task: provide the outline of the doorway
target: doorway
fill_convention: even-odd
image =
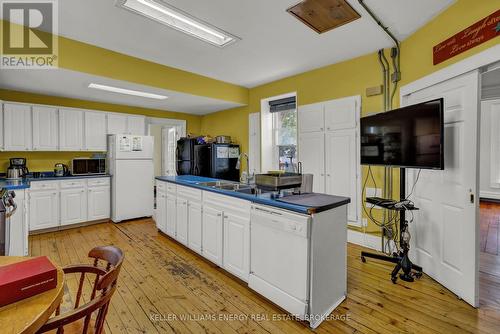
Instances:
[[[480,173],[479,244],[480,304],[494,305],[500,308],[500,187],[500,67],[494,67],[481,73],[480,132]]]

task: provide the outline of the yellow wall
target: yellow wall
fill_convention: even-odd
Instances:
[[[249,95],[249,106],[231,111],[224,111],[204,116],[202,120],[202,132],[213,135],[233,132],[236,140],[241,143],[244,151],[248,149],[248,113],[260,112],[260,100],[266,98],[290,92],[297,92],[298,104],[303,105],[347,96],[362,95],[362,114],[382,111],[383,105],[381,97],[366,97],[365,88],[382,84],[381,72],[376,53],[374,53],[283,79],[251,89]],[[496,38],[451,59],[437,66],[432,65],[432,50],[433,46],[497,10],[500,4],[498,0],[487,1],[467,0],[459,0],[453,5],[407,39],[401,44],[402,85],[406,84],[499,43],[500,39]],[[373,168],[378,188],[382,187],[382,168]],[[379,229],[371,223],[367,231],[376,233]],[[398,107],[399,95],[398,89],[394,103],[394,107]],[[395,185],[399,182],[396,174]],[[366,175],[366,169],[364,169],[363,180]],[[396,186],[395,193],[399,191]]]
[[[20,92],[0,89],[0,100],[60,106],[105,111],[145,115],[145,116],[186,120],[188,133],[200,133],[201,123],[201,117],[189,114],[144,108],[104,103],[82,100]],[[54,164],[60,162],[70,165],[70,161],[75,157],[88,157],[92,153],[80,152],[0,152],[0,172],[6,171],[8,164],[8,159],[12,157],[26,157],[28,160],[28,168],[32,171],[49,171],[53,169]]]

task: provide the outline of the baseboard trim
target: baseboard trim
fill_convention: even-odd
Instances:
[[[491,199],[500,200],[500,193],[491,192],[487,191],[480,191],[480,198]]]
[[[382,251],[382,244],[381,246],[382,241],[380,236],[348,229],[348,234],[347,238],[348,242],[365,247],[378,251]],[[390,242],[391,249],[396,249],[393,241]]]

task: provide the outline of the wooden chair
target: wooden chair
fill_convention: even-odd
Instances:
[[[94,259],[93,265],[82,264],[66,266],[63,270],[65,274],[79,273],[80,277],[74,307],[71,311],[60,314],[60,306],[57,308],[55,316],[49,319],[40,329],[37,333],[43,333],[57,329],[57,334],[63,334],[66,325],[71,332],[77,331],[86,334],[90,328],[92,333],[99,334],[103,332],[104,323],[112,296],[115,291],[118,277],[124,257],[123,253],[119,248],[112,246],[95,247],[89,252],[88,256]],[[90,300],[80,306],[81,297],[86,274],[95,275]],[[90,326],[92,315],[96,311],[98,311],[94,326]],[[100,266],[99,260],[106,262],[105,266]],[[79,321],[83,319],[83,324]]]

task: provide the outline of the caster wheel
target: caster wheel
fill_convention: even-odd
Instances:
[[[416,272],[414,276],[418,279],[422,277],[422,272]]]
[[[361,256],[361,261],[364,263],[366,263],[366,258],[363,256]]]
[[[397,277],[391,277],[391,282],[392,280],[393,284],[396,284],[397,282]]]

